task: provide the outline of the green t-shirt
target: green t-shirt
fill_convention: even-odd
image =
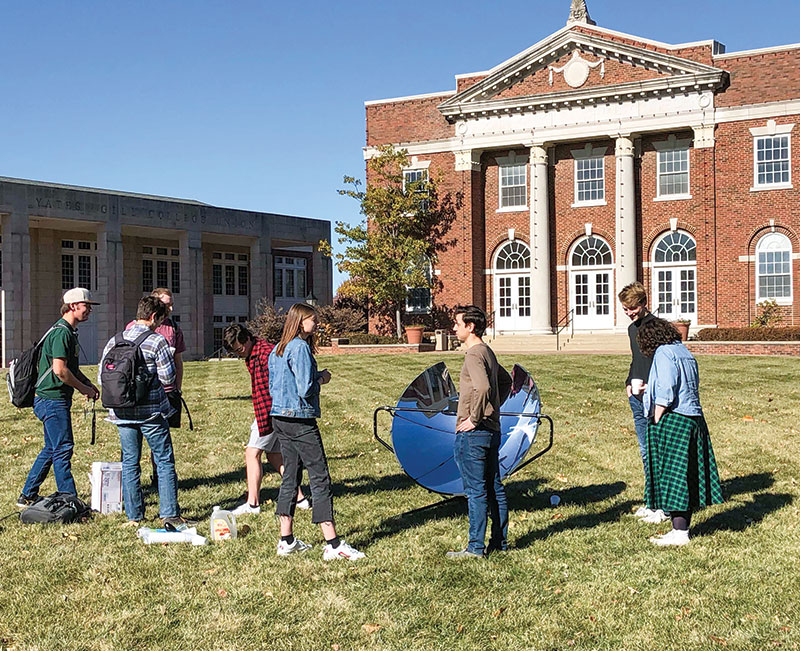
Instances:
[[[53,330],[47,335],[42,347],[38,370],[38,377],[41,378],[46,372],[46,376],[36,391],[36,395],[49,399],[60,399],[71,400],[74,388],[62,382],[51,370],[54,357],[66,359],[67,368],[76,376],[80,378],[77,333],[64,318],[58,320]]]

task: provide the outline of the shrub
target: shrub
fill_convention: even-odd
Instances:
[[[751,325],[754,328],[773,327],[778,325],[782,319],[782,309],[774,299],[763,301],[757,306],[759,313]]]
[[[257,309],[258,315],[246,325],[249,330],[259,337],[276,344],[280,339],[286,317],[286,313],[282,310],[277,310],[271,302],[266,299],[261,299],[258,304]]]
[[[403,340],[398,340],[395,336],[382,335],[359,332],[343,334],[342,336],[348,338],[351,345],[364,345],[387,344],[393,344],[404,343]]]
[[[783,327],[779,328],[761,327],[746,327],[742,328],[710,328],[701,330],[697,334],[696,339],[702,341],[796,341],[800,340],[800,327]]]
[[[365,314],[358,309],[335,304],[331,306],[321,306],[317,308],[320,324],[324,326],[329,337],[337,337],[342,336],[346,333],[359,332],[366,332],[367,324],[367,318]]]

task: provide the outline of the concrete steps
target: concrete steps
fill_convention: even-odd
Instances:
[[[499,335],[487,343],[497,353],[554,354],[558,353],[575,354],[630,354],[629,338],[626,332],[618,333],[600,332],[596,333],[588,332],[575,333],[568,341],[562,332],[561,338],[561,351],[556,350],[556,335],[527,335],[523,334],[505,335]]]

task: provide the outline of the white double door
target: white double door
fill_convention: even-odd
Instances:
[[[653,279],[653,309],[659,317],[668,320],[680,318],[690,320],[693,324],[697,324],[697,302],[696,267],[691,266],[684,267],[654,268]]]
[[[574,311],[574,327],[581,330],[604,329],[612,329],[614,325],[613,298],[613,268],[598,270],[575,270],[570,273],[572,305]]]
[[[496,307],[495,320],[495,331],[526,331],[531,329],[531,279],[529,273],[499,275],[495,276],[495,303]]]

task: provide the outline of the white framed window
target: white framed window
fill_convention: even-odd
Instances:
[[[780,304],[787,305],[792,303],[793,296],[792,285],[792,255],[791,242],[784,234],[772,232],[763,236],[756,245],[756,301],[759,302],[764,300],[773,299]]]
[[[97,290],[97,274],[96,243],[87,241],[61,240],[61,281],[62,289],[66,290],[75,287],[82,287],[93,291]]]
[[[418,206],[419,211],[423,212],[427,211],[428,203],[426,199],[428,192],[427,182],[428,178],[428,168],[419,168],[415,169],[407,169],[403,171],[403,191],[413,190],[416,196],[420,198]]]
[[[523,208],[527,206],[527,164],[509,164],[499,166],[499,180],[500,208]]]
[[[690,189],[690,140],[677,140],[673,134],[667,141],[653,143],[657,153],[657,189],[656,200],[663,200],[686,199],[691,198]]]
[[[142,292],[148,294],[158,287],[170,288],[174,295],[180,293],[180,252],[177,248],[154,246],[142,246]]]
[[[531,265],[531,256],[529,247],[518,239],[505,244],[499,249],[495,259],[494,269],[498,271],[518,271],[529,270]]]
[[[774,120],[769,120],[766,127],[751,128],[750,132],[754,136],[753,151],[754,180],[752,190],[763,190],[792,188],[791,173],[791,132],[795,124],[777,125]]]
[[[604,159],[607,147],[597,148],[588,143],[584,149],[571,151],[574,161],[574,200],[573,207],[583,206],[606,205],[605,194]]]
[[[307,274],[308,260],[304,257],[281,255],[274,255],[274,275],[273,279],[274,295],[276,299],[296,299],[305,300],[308,293],[307,288]]]
[[[212,256],[212,291],[214,295],[239,296],[249,296],[249,258],[248,254],[219,251],[213,251]]]
[[[512,151],[507,156],[495,158],[498,165],[498,212],[509,212],[527,210],[527,169],[528,157]]]
[[[430,286],[417,288],[407,287],[406,303],[405,307],[406,313],[426,314],[430,312],[432,305],[432,294]],[[429,259],[425,256],[419,263],[423,268],[427,280],[430,284],[433,274],[433,268]]]

